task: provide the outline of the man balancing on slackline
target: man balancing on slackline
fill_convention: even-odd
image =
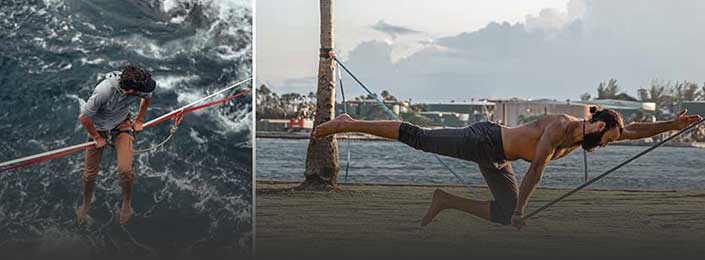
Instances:
[[[112,146],[116,152],[119,181],[122,191],[122,201],[119,220],[120,224],[126,224],[132,215],[131,200],[131,192],[135,174],[132,166],[134,133],[142,131],[144,119],[151,99],[151,92],[156,88],[156,83],[151,77],[150,73],[139,67],[129,65],[121,71],[107,73],[104,77],[96,86],[91,97],[81,108],[80,121],[88,133],[91,139],[95,141],[95,147],[86,148],[83,177],[83,202],[78,211],[78,221],[81,225],[86,222],[89,208],[95,188],[95,183],[99,170],[103,150],[106,144]],[[140,100],[139,110],[134,120],[130,113],[130,107],[135,105]]]
[[[653,136],[664,132],[683,129],[702,118],[698,115],[686,115],[686,111],[681,111],[674,120],[651,123],[634,123],[624,126],[622,115],[614,111],[590,107],[591,117],[587,120],[564,114],[546,115],[532,122],[516,127],[506,127],[490,122],[480,122],[464,128],[446,128],[432,129],[422,128],[406,122],[396,121],[371,121],[355,120],[345,114],[317,126],[312,134],[316,138],[322,138],[332,134],[346,132],[361,132],[400,141],[416,149],[437,154],[476,162],[494,198],[493,202],[462,198],[438,189],[434,193],[431,205],[422,221],[421,226],[429,224],[437,214],[446,209],[457,209],[490,221],[506,225],[510,224],[519,229],[526,224],[522,217],[530,196],[540,181],[545,167],[552,160],[562,158],[579,147],[591,152],[614,141],[639,139]],[[532,162],[519,188],[510,161],[521,159]]]

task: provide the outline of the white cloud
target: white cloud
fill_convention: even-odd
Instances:
[[[592,1],[572,0],[564,12],[546,8],[536,16],[527,17],[526,24],[491,23],[480,30],[437,39],[429,46],[397,61],[390,58],[391,47],[381,42],[364,42],[349,54],[348,61],[360,77],[376,90],[388,89],[398,97],[412,97],[416,99],[451,99],[476,97],[544,97],[560,99],[577,99],[583,92],[594,92],[598,83],[613,77],[618,79],[624,89],[633,93],[640,87],[645,87],[652,79],[704,81],[705,52],[700,51],[705,44],[705,29],[701,14],[705,12],[705,2],[695,0],[672,2],[654,0]],[[436,46],[443,46],[446,50],[439,50]]]

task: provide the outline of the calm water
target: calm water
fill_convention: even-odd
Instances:
[[[398,142],[376,141],[351,141],[351,160],[348,178],[348,182],[369,183],[440,184],[458,184],[457,180],[431,155],[414,149]],[[696,190],[705,189],[705,149],[666,147],[661,147],[644,156],[597,182],[591,187],[598,188],[623,189],[643,189]],[[304,165],[308,140],[265,139],[257,138],[256,143],[257,149],[256,160],[257,180],[289,180],[298,181],[303,179]],[[582,183],[584,178],[582,152],[575,152],[548,165],[541,183],[543,187],[573,187]],[[590,176],[596,176],[648,147],[618,146],[610,146],[589,154]],[[468,182],[473,185],[485,185],[478,168],[475,163],[444,157],[445,161]],[[344,170],[347,147],[346,141],[339,142],[341,163],[340,180],[344,180]],[[516,160],[513,165],[518,178],[522,178],[530,163]]]
[[[86,141],[86,132],[78,123],[79,104],[90,96],[99,74],[115,70],[129,62],[139,64],[151,70],[158,85],[147,116],[148,120],[213,92],[229,83],[249,77],[251,73],[251,1],[137,0],[114,1],[110,0],[2,0],[0,6],[0,141],[0,162]],[[133,194],[134,215],[131,223],[123,227],[117,223],[121,191],[118,184],[113,150],[106,150],[90,215],[93,220],[91,225],[77,226],[75,210],[82,198],[82,153],[6,173],[0,174],[0,255],[5,259],[26,258],[102,259],[115,256],[172,259],[191,256],[235,256],[248,253],[251,247],[252,230],[251,141],[251,99],[246,97],[217,107],[186,115],[175,136],[166,146],[155,151],[136,155],[134,165],[137,176]],[[169,133],[169,122],[146,130],[136,138],[135,149],[147,148],[163,140]]]

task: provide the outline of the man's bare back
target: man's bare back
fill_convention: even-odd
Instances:
[[[550,134],[561,140],[553,149],[553,155],[550,160],[560,159],[581,146],[582,134],[582,127],[579,126],[585,120],[564,114],[556,114],[554,115],[547,115],[529,123],[516,127],[502,127],[503,146],[507,159],[512,161],[519,159],[531,162],[534,158],[539,141],[544,134]],[[586,134],[597,132],[595,128],[591,127],[590,129],[586,129]]]

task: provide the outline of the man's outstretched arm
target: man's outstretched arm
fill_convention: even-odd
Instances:
[[[151,98],[146,98],[142,97],[141,100],[139,110],[134,123],[133,124],[133,130],[137,132],[139,132],[143,130],[143,124],[146,114],[146,113],[151,101]]]
[[[512,225],[518,229],[521,229],[525,224],[522,218],[529,198],[534,191],[541,180],[544,169],[552,157],[559,138],[556,133],[562,133],[562,131],[548,127],[539,141],[534,157],[528,170],[522,181],[520,188],[517,202],[512,219]]]
[[[625,127],[622,134],[618,140],[633,140],[651,137],[659,134],[665,132],[683,129],[703,118],[699,115],[687,115],[687,110],[683,110],[673,120],[650,123],[631,123]]]

